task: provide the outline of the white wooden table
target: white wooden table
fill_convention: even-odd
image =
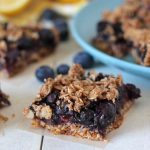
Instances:
[[[4,133],[0,134],[0,150],[61,150],[71,150],[69,149],[76,150],[95,150],[102,149],[95,146],[90,146],[82,144],[64,141],[60,141],[60,140],[54,138],[54,139],[51,138],[47,135],[43,136],[39,134],[36,134],[31,132],[23,131],[19,129],[17,129],[18,127],[11,129],[6,129]],[[134,130],[133,139],[132,138],[132,133],[130,137],[130,131],[132,131],[127,129],[124,125],[131,124],[133,123],[129,122],[131,123],[128,122],[128,117],[127,119],[124,123],[122,129],[124,130],[120,133],[119,129],[115,134],[119,133],[118,134],[121,140],[116,142],[115,143],[116,137],[110,137],[115,140],[107,145],[108,146],[101,148],[107,150],[112,150],[112,144],[117,143],[118,143],[117,146],[113,146],[116,147],[113,149],[117,150],[121,150],[119,149],[126,150],[131,150],[136,148],[136,150],[149,150],[150,148],[150,142],[144,142],[140,140],[141,144],[136,138],[141,130],[144,130],[141,135],[145,135],[145,140],[150,139],[150,113],[150,109],[148,109],[150,105],[150,101],[146,101],[146,99],[144,103],[140,103],[141,107],[146,107],[145,108],[147,117],[149,120],[142,120],[146,122],[138,122],[138,124],[135,131]],[[120,73],[124,75],[126,81],[130,80],[130,81],[135,83],[139,85],[140,87],[144,87],[144,89],[150,90],[150,84],[149,80],[145,80],[140,78],[136,78],[136,77],[131,75],[131,76],[121,71],[114,69],[106,67],[101,67],[97,70],[99,71],[103,71],[106,73],[111,73],[120,74]],[[70,44],[70,48],[68,45],[66,48],[66,52],[61,51],[59,52],[60,54],[58,55],[65,55],[74,53],[76,49],[77,51],[80,49],[78,46],[71,46]],[[129,140],[123,139],[123,137],[127,135],[125,133],[126,131],[128,135],[129,133]],[[145,114],[145,113],[142,108],[140,108],[141,114]],[[8,83],[12,84],[17,80],[13,80]],[[133,112],[130,113],[132,117],[132,113],[136,113],[136,110],[133,109]],[[150,97],[150,93],[148,91],[147,93],[147,97]],[[130,117],[129,121],[135,118]],[[135,106],[139,108],[139,105]],[[134,127],[131,127],[132,130]],[[63,62],[65,62],[64,59]],[[64,46],[63,49],[65,48]],[[145,127],[143,126],[146,125]],[[74,51],[73,48],[74,47]]]

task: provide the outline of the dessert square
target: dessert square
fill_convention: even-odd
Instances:
[[[97,25],[97,33],[96,37],[92,40],[93,45],[98,48],[111,55],[121,58],[127,55],[127,54],[131,54],[135,58],[136,62],[141,64],[145,66],[150,66],[150,36],[149,38],[150,28],[149,23],[150,19],[150,15],[149,11],[150,5],[150,0],[138,0],[136,1],[132,0],[126,0],[123,4],[114,10],[112,11],[106,11],[102,16],[102,18]]]
[[[68,135],[95,140],[104,140],[109,132],[117,128],[122,124],[124,115],[134,102],[134,100],[140,97],[140,90],[135,85],[131,84],[125,84],[123,81],[121,76],[115,77],[112,75],[105,75],[101,73],[97,74],[93,72],[86,73],[84,69],[80,65],[76,64],[71,67],[67,75],[57,75],[54,79],[50,78],[46,80],[39,93],[33,102],[30,106],[24,109],[24,114],[26,118],[32,119],[32,125],[35,127],[40,127],[48,129],[50,133],[57,134],[61,134]]]
[[[40,60],[53,52],[58,44],[59,40],[59,37],[57,29],[55,29],[55,27],[50,28],[43,25],[39,23],[23,26],[17,26],[10,23],[1,24],[3,23],[0,24],[0,70],[10,77],[15,75],[23,70],[30,64],[34,62],[36,62]]]

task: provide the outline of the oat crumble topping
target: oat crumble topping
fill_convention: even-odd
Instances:
[[[71,110],[80,111],[81,107],[86,105],[89,104],[89,101],[102,100],[106,100],[104,99],[110,100],[114,102],[115,100],[118,96],[118,90],[117,88],[122,85],[122,80],[121,76],[119,76],[116,78],[112,76],[106,77],[100,81],[95,81],[90,79],[90,78],[85,80],[83,79],[82,78],[84,74],[84,70],[83,69],[80,65],[76,64],[71,68],[68,75],[63,75],[65,76],[59,75],[54,79],[51,79],[51,78],[46,81],[39,94],[37,98],[37,100],[39,100],[45,97],[51,92],[53,88],[59,90],[60,90],[60,94],[59,98],[62,99],[63,99],[64,103],[67,103],[68,108]]]

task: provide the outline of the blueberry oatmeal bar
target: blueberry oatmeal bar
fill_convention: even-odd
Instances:
[[[59,40],[58,30],[54,28],[56,27],[51,28],[39,23],[35,24],[28,25],[20,27],[9,23],[3,24],[1,22],[0,27],[0,70],[4,72],[10,77],[20,72],[24,69],[30,64],[34,62],[38,61],[44,57],[52,53],[55,49],[58,44]]]
[[[140,90],[135,85],[131,84],[124,84],[121,76],[115,77],[111,75],[104,75],[101,73],[97,74],[92,72],[86,74],[84,69],[80,65],[76,64],[71,67],[67,75],[57,75],[54,79],[50,78],[46,80],[35,100],[30,106],[24,109],[24,114],[26,118],[32,119],[32,125],[35,127],[42,127],[48,129],[51,133],[56,134],[61,134],[68,135],[95,140],[104,140],[107,134],[111,131],[119,127],[122,123],[124,115],[134,102],[134,100],[140,97]]]
[[[150,66],[150,52],[149,48],[150,40],[149,34],[150,30],[150,24],[149,26],[150,18],[150,12],[149,14],[150,6],[150,0],[126,0],[124,3],[113,11],[109,11],[105,12],[104,13],[101,20],[97,25],[97,35],[92,41],[93,45],[98,48],[111,55],[121,58],[131,53],[137,62],[141,64],[146,66]]]

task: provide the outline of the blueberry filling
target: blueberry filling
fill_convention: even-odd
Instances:
[[[112,25],[116,35],[123,34],[122,26],[120,22],[118,22]]]
[[[20,55],[19,51],[16,49],[12,49],[9,51],[8,52],[5,59],[6,59],[6,63],[7,61],[5,68],[6,66],[7,71],[9,72],[13,71],[13,69],[15,65],[18,60],[17,59]]]
[[[107,21],[100,21],[97,25],[97,33],[98,33],[95,39],[94,40],[94,41],[98,41],[94,44],[96,47],[98,42],[98,47],[100,47],[99,43],[100,45],[102,42],[106,43],[107,47],[107,48],[112,49],[112,51],[111,53],[108,49],[108,53],[109,51],[111,55],[116,55],[116,50],[117,50],[124,54],[124,55],[128,54],[129,50],[133,47],[133,43],[132,42],[125,39],[124,37],[124,33],[122,28],[122,24],[120,22],[112,23],[111,23]],[[103,45],[102,43],[102,47],[103,49]],[[100,40],[100,44],[99,42]]]
[[[109,22],[105,21],[100,21],[97,25],[97,32],[100,33],[104,31],[110,24]]]
[[[34,45],[34,43],[32,39],[25,37],[23,37],[19,39],[18,42],[17,46],[19,50],[24,50],[31,49]]]
[[[128,98],[132,100],[137,98],[141,96],[140,93],[140,89],[138,88],[136,88],[136,86],[132,84],[126,84],[125,87],[127,92]]]
[[[42,29],[39,31],[39,35],[41,40],[41,44],[45,46],[49,46],[53,48],[57,45],[56,44],[55,38],[53,32],[47,29]]]

